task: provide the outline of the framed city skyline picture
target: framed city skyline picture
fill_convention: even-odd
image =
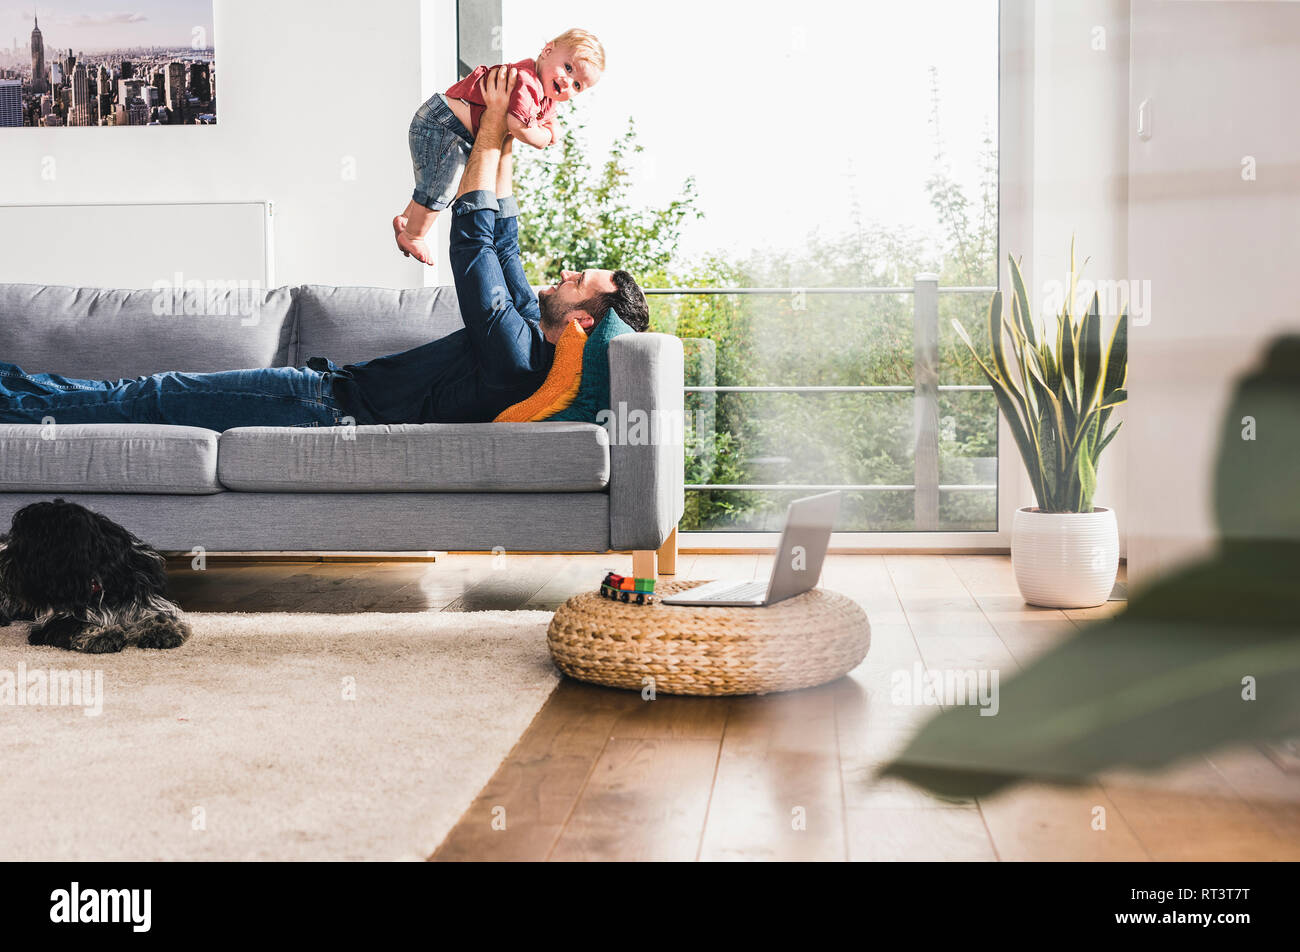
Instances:
[[[37,5],[0,0],[0,128],[211,125],[217,122],[217,75],[214,44],[213,0],[55,0]]]

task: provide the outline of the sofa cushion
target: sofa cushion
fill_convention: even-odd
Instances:
[[[280,351],[288,353],[291,299],[289,288],[270,291],[229,289],[212,291],[118,290],[8,284],[0,286],[0,359],[21,366],[27,373],[56,373],[82,379],[120,379],[168,371],[204,372],[272,366]]]
[[[551,421],[571,421],[597,423],[601,412],[611,410],[609,345],[612,340],[622,335],[636,333],[611,308],[603,319],[591,331],[583,353],[580,388],[574,401],[566,408],[546,418]]]
[[[35,425],[0,425],[0,492],[176,494],[207,494],[223,491],[217,479],[218,433],[194,427],[133,424],[66,425],[48,426]]]
[[[295,365],[303,365],[311,357],[325,357],[341,365],[359,362],[404,351],[447,335],[463,327],[455,288],[450,286],[402,290],[308,285],[297,289]]]
[[[510,407],[498,414],[493,422],[529,422],[545,420],[572,404],[580,389],[583,353],[588,336],[575,319],[565,328],[555,346],[555,352],[551,367],[543,386],[525,400]]]
[[[604,428],[582,423],[494,423],[490,424],[403,424],[315,429],[262,427],[228,429],[221,435],[218,468],[219,481],[231,490],[258,492],[586,492],[606,489],[609,475],[609,436]]]

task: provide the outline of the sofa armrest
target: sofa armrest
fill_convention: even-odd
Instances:
[[[622,335],[610,341],[611,410],[602,414],[599,420],[610,433],[610,547],[616,550],[654,550],[661,546],[680,520],[684,510],[684,350],[679,338],[654,332]]]

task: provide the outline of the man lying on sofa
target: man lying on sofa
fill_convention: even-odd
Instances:
[[[516,80],[515,71],[494,70],[483,81],[486,110],[452,210],[450,260],[465,327],[443,338],[405,352],[341,368],[323,358],[313,357],[305,368],[267,368],[199,374],[169,372],[132,380],[110,381],[73,380],[53,374],[26,374],[23,369],[0,361],[0,423],[39,423],[48,416],[58,423],[145,423],[195,426],[217,431],[246,426],[338,426],[350,418],[358,424],[488,422],[541,387],[553,360],[556,340],[574,319],[587,331],[611,309],[636,332],[648,326],[648,306],[638,283],[626,271],[563,272],[560,282],[534,295],[519,258],[516,202],[513,197],[511,140],[506,134],[506,105]]]

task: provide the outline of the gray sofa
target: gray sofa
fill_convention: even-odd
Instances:
[[[655,426],[653,439],[621,439],[626,429],[574,423],[411,425],[313,429],[247,428],[218,433],[197,428],[148,425],[58,425],[0,425],[0,528],[22,505],[60,495],[108,515],[159,549],[171,551],[417,551],[428,550],[637,551],[642,570],[655,549],[675,545],[675,528],[683,509],[683,454],[679,426]],[[0,359],[32,373],[58,373],[72,378],[115,379],[171,370],[202,372],[262,366],[302,365],[312,356],[326,356],[341,364],[393,353],[436,339],[462,326],[454,288],[403,290],[309,286],[250,292],[232,288],[171,293],[0,284]],[[649,333],[619,337],[610,348],[612,403],[620,415],[641,411],[651,420],[682,419],[683,355],[677,338]]]

